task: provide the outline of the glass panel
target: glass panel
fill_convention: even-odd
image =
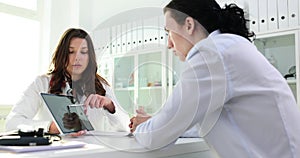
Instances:
[[[115,94],[118,100],[118,101],[123,109],[127,112],[129,113],[130,117],[133,116],[134,112],[135,108],[134,110],[134,99],[133,101],[134,95],[134,90],[132,89],[126,89],[128,90],[122,89],[124,90],[118,89],[120,90],[115,90]]]
[[[133,87],[134,85],[134,78],[133,80],[134,74],[134,56],[124,56],[126,57],[121,57],[115,58],[114,65],[114,85],[116,89],[120,88],[124,88]]]
[[[104,58],[100,58],[102,59],[98,60],[99,65],[98,66],[98,73],[110,83],[112,83],[112,70],[111,68],[113,64],[112,65],[112,60],[110,58],[106,57]]]
[[[147,113],[153,115],[157,112],[159,111],[162,106],[163,102],[162,101],[162,96],[164,96],[165,95],[162,90],[162,87],[152,87],[150,88],[140,88],[138,94],[138,106],[142,106]]]
[[[146,87],[161,86],[162,65],[161,62],[161,52],[156,52],[158,53],[150,53],[139,55],[139,67],[138,65],[139,74],[138,79],[139,77],[139,87]]]
[[[296,81],[294,82],[295,81],[291,82],[288,82],[289,85],[293,93],[296,100],[297,100],[297,94]]]
[[[114,59],[114,84],[113,84],[115,91],[114,91],[116,96],[118,100],[121,105],[128,113],[133,114],[134,108],[134,87],[133,89],[134,83],[134,77],[133,73],[134,67],[134,56],[126,56],[122,57],[118,57]]]
[[[285,35],[260,39],[255,40],[254,43],[262,53],[269,61],[274,67],[276,67],[283,76],[288,73],[289,69],[293,66],[295,66],[295,38],[294,34],[290,35]]]
[[[37,10],[37,0],[0,0],[0,3],[6,3],[6,4],[22,8],[30,9],[31,10]]]
[[[138,106],[143,106],[145,111],[150,114],[153,114],[159,110],[162,104],[162,70],[163,66],[161,62],[161,52],[154,52],[156,53],[151,53],[143,54],[139,55],[138,59],[139,63],[138,70],[138,81],[139,85],[138,92],[138,97],[137,102]]]
[[[295,98],[297,98],[296,91],[296,74],[295,67],[296,63],[295,54],[295,37],[294,33],[289,35],[284,35],[272,37],[257,39],[254,42],[254,43],[260,51],[275,68],[277,68],[280,73],[286,78],[289,85],[294,94]]]

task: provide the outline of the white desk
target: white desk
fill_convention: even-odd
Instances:
[[[82,148],[78,148],[59,150],[41,151],[37,152],[21,153],[13,153],[2,151],[0,151],[0,158],[5,157],[10,158],[19,157],[42,158],[56,158],[60,157],[69,158],[67,157],[74,158],[80,157],[85,158],[85,157],[92,158],[131,158],[140,158],[169,157],[184,158],[188,157],[207,158],[216,158],[216,155],[209,148],[204,140],[199,138],[181,138],[176,141],[175,145],[171,145],[163,149],[151,151],[148,151],[142,147],[136,142],[134,138],[130,137],[120,136],[99,136],[87,135],[76,138],[72,138],[64,137],[63,140],[74,140],[89,143]]]

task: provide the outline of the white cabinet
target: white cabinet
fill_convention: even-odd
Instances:
[[[156,49],[144,50],[138,52],[134,52],[130,54],[113,56],[114,61],[113,68],[113,82],[112,86],[118,100],[125,110],[131,114],[134,114],[135,109],[136,109],[140,106],[144,107],[145,111],[150,114],[153,114],[159,110],[164,102],[167,94],[166,61],[164,57],[165,51],[161,49],[157,48]]]
[[[300,105],[300,91],[299,66],[300,68],[299,59],[299,42],[300,20],[299,16],[300,14],[300,4],[299,0],[262,0],[264,1],[256,0],[249,1],[244,1],[248,4],[246,8],[246,14],[248,11],[249,24],[249,28],[257,35],[254,43],[258,48],[266,57],[278,70],[286,79],[296,99],[299,107]],[[267,19],[265,24],[261,24],[262,19]],[[267,5],[263,2],[268,2]]]
[[[169,87],[169,82],[173,77],[169,77],[169,74],[174,74],[168,69],[172,69],[169,65],[173,60],[168,53],[166,45],[166,34],[164,30],[163,15],[161,8],[141,8],[139,9],[133,10],[114,16],[103,24],[101,24],[96,28],[92,34],[99,66],[99,73],[108,80],[117,98],[121,105],[130,115],[134,115],[135,111],[139,106],[143,106],[146,112],[150,114],[156,113],[162,106],[173,87]]]
[[[255,32],[257,34],[260,32],[269,32],[287,29],[294,29],[300,26],[300,17],[299,19],[300,12],[300,4],[299,0],[253,0],[249,1],[243,0],[247,7],[243,8],[246,10],[245,13],[248,14],[250,23],[250,30]]]
[[[284,30],[258,34],[254,43],[260,51],[269,61],[286,79],[299,105],[300,96],[300,92],[299,65],[299,29],[288,29]]]

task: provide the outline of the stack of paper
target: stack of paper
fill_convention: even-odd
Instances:
[[[0,150],[10,151],[18,153],[27,152],[34,152],[38,151],[53,150],[65,149],[72,148],[78,148],[83,147],[87,144],[86,143],[77,141],[57,141],[59,142],[54,142],[50,145],[32,146],[0,146]]]

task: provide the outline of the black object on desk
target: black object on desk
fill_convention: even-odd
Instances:
[[[11,146],[32,146],[43,145],[47,145],[51,144],[51,140],[50,142],[49,138],[39,137],[21,137],[17,138],[14,137],[10,138],[0,138],[0,145]]]
[[[12,134],[0,137],[0,145],[11,146],[31,146],[44,145],[48,145],[52,143],[52,142],[48,137],[44,137],[43,129],[40,128],[38,131],[24,132],[23,133],[20,129],[17,134]]]

